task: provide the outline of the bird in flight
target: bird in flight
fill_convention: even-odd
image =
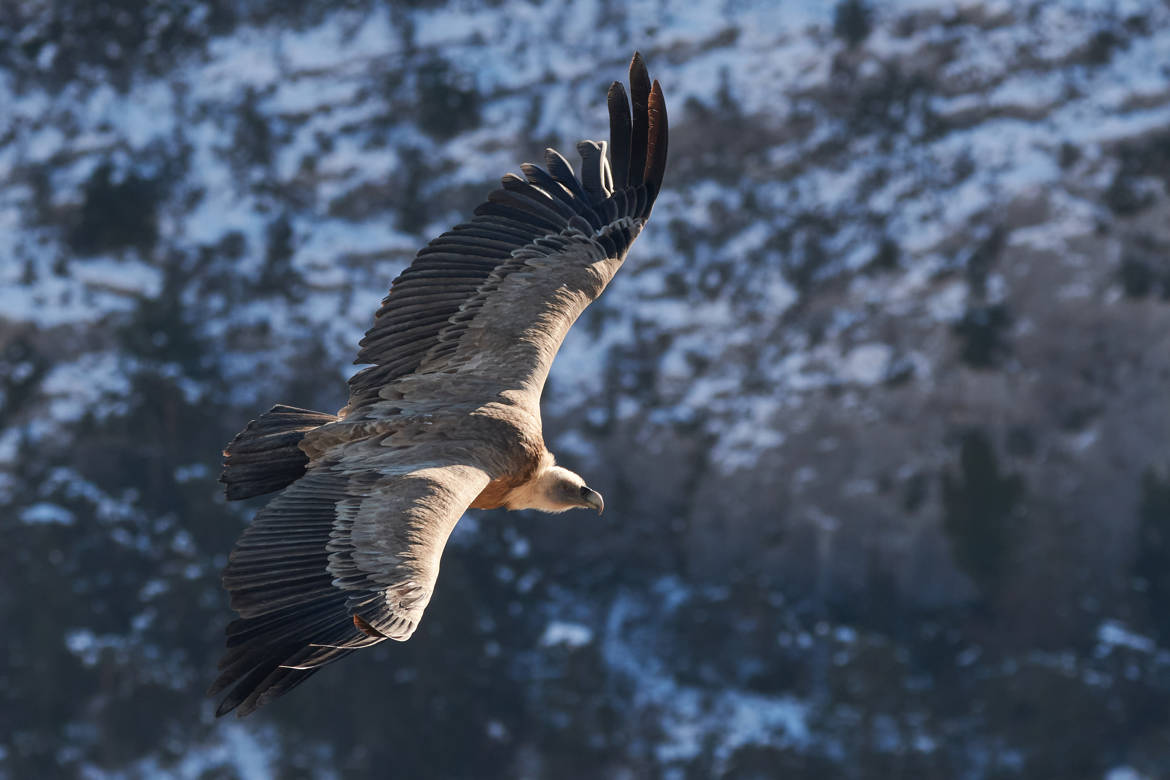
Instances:
[[[349,403],[336,415],[278,405],[250,423],[226,448],[223,475],[228,500],[243,499],[278,491],[238,539],[222,578],[238,617],[227,626],[227,646],[209,696],[224,694],[215,714],[247,714],[295,687],[325,665],[388,639],[403,641],[412,636],[431,597],[444,545],[467,508],[560,511],[576,508],[604,509],[603,498],[575,473],[557,465],[543,442],[539,401],[552,362],[571,325],[613,278],[648,218],[662,182],[667,158],[668,117],[659,83],[652,83],[639,53],[630,64],[630,99],[618,81],[609,88],[610,143],[579,142],[580,175],[555,150],[546,150],[545,168],[523,164],[524,179],[509,173],[468,220],[430,242],[392,284],[361,344],[355,363],[370,364],[349,379]]]

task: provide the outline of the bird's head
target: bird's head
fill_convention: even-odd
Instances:
[[[595,509],[600,515],[605,507],[601,494],[589,488],[582,477],[567,469],[554,465],[545,469],[527,485],[511,494],[508,509],[535,509],[546,512],[557,513],[576,508]]]

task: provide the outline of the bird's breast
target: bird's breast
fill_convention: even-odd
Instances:
[[[516,487],[524,482],[518,482],[511,476],[492,480],[469,506],[476,509],[495,509],[505,505],[507,496]]]
[[[484,441],[492,441],[497,452],[505,456],[498,462],[502,466],[495,476],[470,505],[472,509],[492,509],[506,506],[510,494],[516,489],[529,483],[551,457],[546,448],[540,435],[538,425],[519,424],[511,420],[504,422],[498,419],[483,427],[480,433]]]

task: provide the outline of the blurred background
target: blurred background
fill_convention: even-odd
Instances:
[[[0,589],[0,777],[244,777],[1097,778],[1127,780],[1170,776],[1170,9],[1164,0],[808,2],[729,0],[426,1],[14,0],[0,4]],[[231,613],[218,579],[230,548],[260,502],[228,506],[217,482],[221,446],[274,401],[330,411],[342,407],[356,344],[390,282],[425,241],[463,219],[507,170],[607,132],[604,93],[638,48],[665,89],[673,127],[667,185],[622,274],[571,332],[546,388],[545,425],[549,446],[607,497],[605,516],[470,513],[455,531],[429,612],[412,641],[358,653],[249,719],[216,721],[205,698]]]

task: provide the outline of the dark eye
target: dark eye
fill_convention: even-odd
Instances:
[[[579,493],[582,498],[586,497],[592,492],[591,489],[586,486],[581,486]]]

